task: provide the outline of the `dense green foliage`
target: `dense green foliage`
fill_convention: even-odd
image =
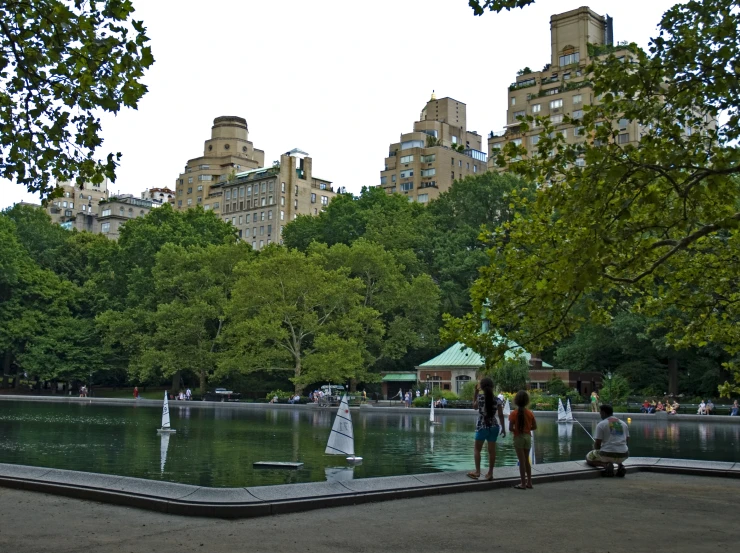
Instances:
[[[450,333],[490,358],[504,354],[505,344],[494,345],[490,336],[477,334],[481,315],[485,309],[493,332],[501,333],[530,350],[540,351],[570,336],[585,325],[612,328],[614,316],[625,311],[647,317],[649,335],[659,337],[658,352],[714,347],[724,351],[726,366],[735,371],[735,382],[740,384],[740,154],[736,143],[740,135],[740,90],[737,86],[740,54],[740,13],[735,0],[705,0],[676,5],[665,13],[647,52],[631,44],[635,57],[629,65],[611,54],[586,68],[599,103],[584,109],[583,119],[564,119],[581,127],[583,140],[569,145],[546,118],[526,116],[522,131],[540,127],[537,151],[528,158],[526,150],[509,143],[497,161],[540,185],[535,200],[515,199],[528,209],[484,238],[491,243],[488,262],[472,291],[474,308],[469,317],[450,322]],[[637,147],[618,140],[620,119],[639,122],[640,135]],[[494,2],[483,4],[495,11],[532,2]],[[660,359],[643,358],[641,362],[655,369]],[[727,383],[721,390],[729,394],[733,387]]]
[[[109,154],[103,164],[93,157],[102,143],[99,115],[101,110],[116,113],[123,106],[135,108],[147,89],[140,81],[144,72],[154,62],[142,22],[132,19],[133,6],[130,0],[30,0],[20,1],[10,0],[0,3],[0,111],[3,123],[0,132],[0,176],[23,184],[31,191],[46,196],[53,192],[53,180],[101,182],[105,177],[115,181],[115,169],[121,154]]]

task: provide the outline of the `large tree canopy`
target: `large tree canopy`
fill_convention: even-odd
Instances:
[[[537,152],[527,157],[527,151],[510,142],[497,161],[541,184],[539,192],[527,211],[488,236],[494,245],[489,251],[489,263],[473,289],[474,315],[450,323],[451,332],[489,356],[503,353],[491,350],[491,338],[475,334],[482,315],[490,318],[492,331],[499,332],[534,352],[568,336],[585,322],[609,324],[614,308],[628,303],[632,310],[650,315],[665,332],[668,345],[678,348],[716,343],[737,360],[740,347],[740,158],[738,149],[740,92],[740,13],[735,0],[703,0],[677,5],[665,13],[647,52],[630,45],[634,60],[628,64],[611,54],[586,68],[598,103],[586,109],[582,119],[564,119],[582,128],[583,141],[569,145],[547,119],[526,117],[521,130],[540,135]],[[641,132],[637,146],[619,143],[619,119],[638,121]],[[496,12],[512,2],[491,2],[489,6]]]
[[[0,111],[2,122],[0,129],[0,176],[24,184],[28,190],[46,196],[54,190],[53,179],[100,182],[106,177],[115,181],[115,170],[120,154],[108,154],[104,163],[95,159],[96,150],[102,143],[99,110],[117,113],[122,106],[135,107],[147,88],[139,81],[153,61],[143,23],[132,19],[134,9],[130,0],[10,0],[0,3]]]

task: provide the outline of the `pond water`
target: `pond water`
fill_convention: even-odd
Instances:
[[[232,487],[319,481],[334,478],[358,478],[472,469],[472,450],[475,416],[437,414],[440,425],[430,426],[427,412],[403,414],[353,411],[356,454],[365,458],[362,464],[339,474],[331,467],[347,467],[344,457],[324,454],[335,410],[283,409],[197,408],[170,403],[173,428],[178,432],[167,439],[157,435],[162,409],[151,405],[119,406],[93,404],[2,401],[0,405],[0,462],[128,476],[214,487]],[[725,461],[740,461],[740,424],[634,420],[631,424],[631,455]],[[578,424],[558,424],[552,419],[541,418],[534,445],[537,463],[583,459],[593,443]],[[497,467],[517,464],[510,435],[498,443]],[[305,463],[299,470],[253,469],[255,461],[288,461]],[[588,421],[583,424],[592,434],[597,421]]]

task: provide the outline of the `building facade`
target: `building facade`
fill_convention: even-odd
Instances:
[[[633,55],[626,44],[613,45],[612,19],[595,13],[587,7],[580,8],[552,16],[550,21],[551,37],[550,61],[539,71],[534,72],[525,67],[509,87],[506,95],[507,109],[507,122],[503,131],[490,133],[488,139],[489,169],[497,169],[496,160],[500,149],[509,142],[524,147],[530,152],[536,151],[540,130],[535,127],[525,132],[520,129],[520,118],[527,115],[547,117],[568,143],[577,143],[585,138],[577,125],[567,125],[563,123],[564,114],[576,119],[583,117],[584,107],[598,102],[585,70],[593,58],[612,53],[628,62]],[[618,144],[636,143],[639,139],[639,128],[638,123],[624,119],[619,121]],[[577,160],[576,164],[584,164],[584,160]]]
[[[50,216],[53,223],[62,225],[67,222],[76,221],[79,213],[85,217],[97,214],[99,210],[99,202],[107,200],[109,196],[108,183],[107,179],[98,184],[86,183],[81,188],[70,182],[58,182],[56,186],[62,189],[62,197],[51,199],[46,205],[46,211]]]
[[[212,185],[204,208],[219,211],[224,221],[229,222],[237,229],[241,239],[251,244],[257,250],[273,242],[281,243],[283,226],[300,215],[316,215],[325,208],[336,194],[331,182],[313,175],[312,158],[305,152],[295,149],[281,155],[279,162],[270,167],[261,167],[235,174],[232,178]]]
[[[221,204],[220,200],[208,201],[209,196],[218,197],[211,192],[214,185],[224,182],[235,174],[246,170],[264,167],[264,151],[255,148],[248,138],[248,127],[245,118],[230,116],[222,116],[215,119],[211,131],[211,138],[205,141],[203,155],[188,161],[183,172],[176,179],[175,209],[183,210],[200,205],[205,209],[207,203],[210,210],[218,211],[216,204]]]
[[[145,189],[145,191],[141,193],[141,199],[150,201],[156,205],[163,205],[164,203],[168,203],[175,207],[175,196],[176,192],[166,187],[162,188],[157,188]]]
[[[159,205],[149,200],[139,199],[129,194],[110,198],[99,202],[96,211],[77,211],[74,216],[59,224],[64,228],[102,234],[110,239],[117,240],[120,235],[121,227],[130,219],[144,216]]]
[[[388,193],[398,193],[406,195],[410,201],[425,203],[438,197],[440,193],[447,191],[455,180],[486,171],[487,155],[482,149],[482,137],[474,131],[467,131],[466,104],[450,98],[437,99],[434,95],[421,112],[420,120],[414,123],[412,132],[401,135],[399,143],[390,144],[389,155],[385,160],[385,166],[380,175],[380,186]]]

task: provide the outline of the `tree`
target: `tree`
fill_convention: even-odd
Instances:
[[[567,386],[564,382],[554,371],[551,377],[546,384],[546,388],[549,394],[561,396],[565,394],[568,390]]]
[[[634,60],[627,66],[612,54],[586,68],[599,102],[586,110],[582,119],[564,119],[583,128],[584,141],[569,145],[547,119],[526,117],[521,129],[542,126],[536,153],[530,157],[513,143],[504,148],[498,162],[541,185],[534,202],[525,202],[529,210],[487,237],[492,243],[488,263],[472,292],[476,313],[466,320],[450,321],[450,329],[483,354],[501,356],[505,346],[491,352],[490,341],[474,332],[485,304],[492,328],[535,352],[566,337],[585,323],[609,324],[615,307],[628,299],[631,309],[654,318],[665,332],[667,344],[677,349],[716,343],[734,358],[735,381],[740,385],[740,295],[740,177],[740,151],[735,144],[740,135],[740,89],[737,85],[740,44],[740,14],[734,0],[694,0],[667,10],[660,23],[660,31],[647,52],[629,44]],[[637,147],[619,143],[619,119],[638,121],[643,131]],[[493,1],[483,5],[495,11],[532,2]]]
[[[229,324],[224,338],[225,352],[219,365],[220,372],[286,371],[290,374],[296,393],[300,393],[307,384],[321,380],[339,382],[354,378],[359,380],[370,379],[366,369],[371,358],[366,343],[375,341],[382,332],[378,311],[363,305],[363,285],[359,280],[348,277],[348,269],[326,270],[317,256],[308,256],[300,252],[272,246],[263,250],[254,262],[240,264],[236,269],[237,279],[228,308]]]
[[[41,0],[19,1],[9,0],[0,5],[0,102],[3,125],[0,135],[0,176],[23,184],[30,191],[46,196],[54,190],[53,179],[101,182],[106,177],[114,181],[116,166],[121,154],[109,154],[104,164],[95,160],[94,155],[101,144],[99,110],[118,113],[122,106],[135,108],[147,89],[140,81],[145,71],[154,62],[143,23],[132,19],[133,6],[130,0],[101,0],[85,1]]]
[[[522,358],[506,358],[494,364],[491,375],[495,384],[499,390],[513,393],[526,388],[526,384],[530,380],[529,375],[530,366],[527,360]]]
[[[336,244],[330,248],[323,244],[314,243],[308,250],[309,255],[320,257],[326,270],[348,269],[350,277],[361,281],[363,294],[362,305],[378,312],[384,328],[382,335],[374,334],[368,337],[377,339],[374,343],[368,342],[368,348],[374,359],[399,359],[413,349],[437,345],[437,331],[439,323],[439,289],[427,274],[412,276],[406,275],[404,266],[392,252],[387,251],[380,245],[361,238],[350,245]]]

